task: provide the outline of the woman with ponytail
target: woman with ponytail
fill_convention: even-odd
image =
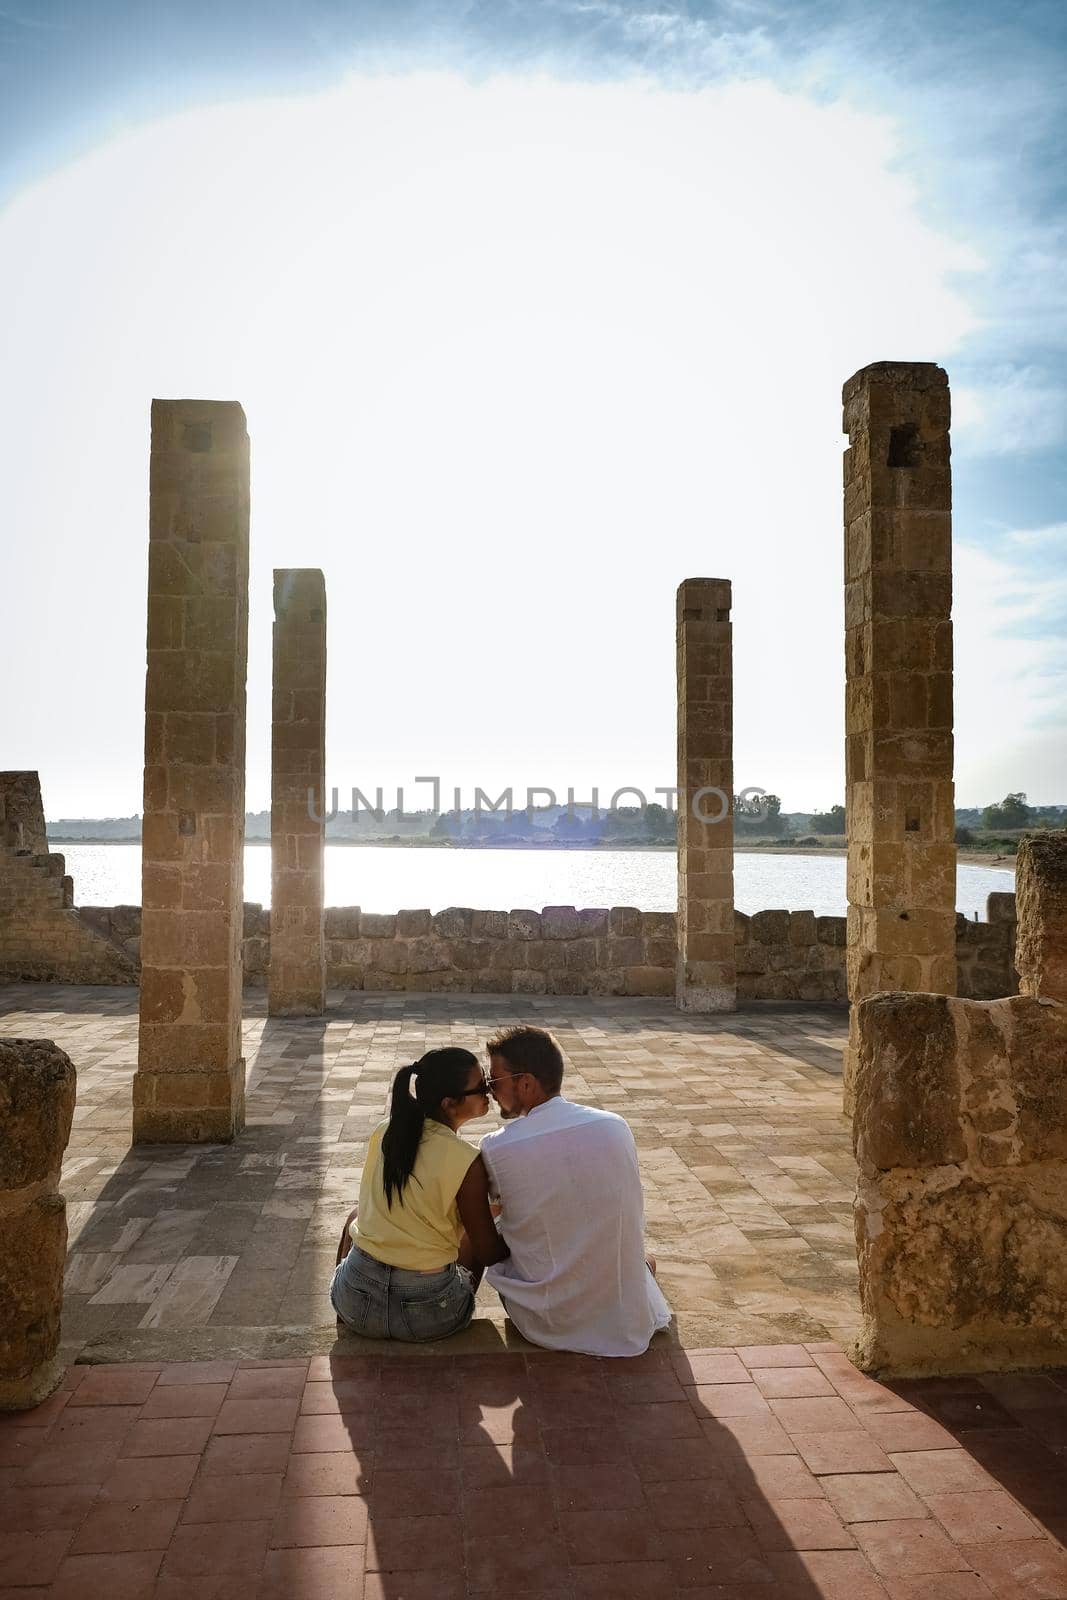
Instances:
[[[508,1251],[491,1218],[486,1170],[476,1149],[457,1136],[461,1125],[488,1112],[487,1089],[476,1056],[461,1048],[433,1049],[395,1075],[388,1118],[370,1137],[357,1210],[346,1224],[330,1295],[338,1318],[360,1335],[418,1342],[444,1338],[466,1326],[473,1313],[475,1291],[484,1267],[503,1259]]]

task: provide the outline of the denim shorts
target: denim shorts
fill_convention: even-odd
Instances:
[[[329,1295],[338,1318],[354,1332],[367,1338],[425,1342],[446,1338],[467,1326],[474,1311],[474,1288],[470,1272],[455,1261],[437,1272],[421,1273],[388,1266],[353,1246],[334,1272]]]

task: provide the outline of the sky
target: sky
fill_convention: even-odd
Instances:
[[[729,577],[734,583],[735,782],[778,792],[786,810],[820,809],[844,798],[840,385],[875,359],[939,361],[953,384],[957,804],[978,805],[1022,789],[1037,803],[1067,802],[1067,289],[1064,282],[1067,8],[1057,3],[630,3],[619,0],[411,3],[0,0],[0,539],[0,623],[8,683],[0,711],[0,766],[40,769],[48,815],[128,815],[141,810],[149,404],[153,395],[239,399],[253,440],[247,804],[268,805],[271,575],[274,566],[322,566],[328,590],[328,783],[426,805],[433,774],[447,797],[547,785],[561,798],[675,782],[674,589],[687,576]]]

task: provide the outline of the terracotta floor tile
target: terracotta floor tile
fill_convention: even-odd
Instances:
[[[230,1435],[210,1437],[202,1459],[201,1476],[225,1476],[248,1473],[254,1474],[284,1472],[290,1459],[290,1440],[288,1435],[274,1434]]]
[[[664,1533],[662,1556],[669,1560],[674,1584],[681,1591],[717,1585],[768,1585],[774,1576],[753,1532],[738,1527],[703,1532],[681,1531]]]
[[[369,1445],[380,1436],[380,1430],[368,1422],[358,1423],[351,1418],[334,1415],[298,1416],[295,1422],[293,1437],[293,1448],[297,1453],[312,1452],[335,1452],[350,1449],[359,1444]],[[270,1401],[240,1403],[256,1405],[271,1405]]]
[[[660,1403],[679,1402],[685,1400],[685,1390],[673,1372],[630,1376],[626,1373],[608,1374],[608,1387],[611,1398],[618,1404]]]
[[[882,1576],[919,1576],[966,1570],[970,1564],[934,1520],[907,1519],[898,1521],[880,1521],[851,1524],[850,1531],[874,1568]]]
[[[963,1546],[960,1553],[965,1562],[978,1573],[999,1600],[1067,1600],[1067,1551],[1049,1541],[1026,1541]]]
[[[775,1498],[769,1499],[744,1497],[743,1504],[763,1550],[802,1550],[847,1549],[854,1547],[854,1541],[832,1506],[824,1500]]]
[[[103,1405],[77,1408],[66,1407],[55,1425],[52,1435],[53,1443],[62,1440],[72,1443],[109,1439],[123,1439],[135,1425],[141,1409],[139,1405]]]
[[[637,1563],[626,1563],[623,1567],[617,1563],[585,1565],[572,1569],[573,1592],[577,1600],[664,1600],[671,1593],[672,1577],[670,1565],[663,1560]]]
[[[1042,1532],[1008,1495],[999,1489],[966,1492],[925,1494],[925,1499],[931,1510],[958,1544],[1000,1543],[1042,1536]]]
[[[365,1595],[363,1565],[365,1552],[363,1545],[335,1546],[319,1548],[293,1548],[268,1550],[256,1600],[360,1600]]]
[[[887,1472],[893,1470],[890,1458],[877,1442],[865,1432],[794,1434],[793,1441],[800,1455],[814,1474],[821,1475],[845,1472]]]
[[[200,1457],[191,1455],[117,1460],[105,1477],[100,1493],[101,1500],[142,1500],[184,1498],[188,1493],[200,1463]]]
[[[380,1399],[381,1391],[376,1381],[338,1379],[330,1382],[308,1382],[302,1389],[300,1410],[302,1415],[331,1415],[355,1412],[373,1413]]]
[[[7,1532],[45,1532],[66,1529],[76,1529],[84,1519],[98,1492],[96,1485],[78,1485],[19,1487],[5,1492],[0,1502],[0,1526]]]
[[[234,1581],[230,1575],[224,1574],[212,1576],[182,1577],[164,1574],[157,1578],[152,1600],[233,1600],[234,1590]]]
[[[250,1583],[259,1573],[267,1547],[270,1521],[242,1522],[230,1525],[178,1525],[164,1559],[162,1572],[175,1577],[191,1577],[232,1574],[235,1582]]]
[[[68,1440],[47,1441],[26,1466],[20,1476],[25,1486],[53,1484],[100,1484],[106,1479],[123,1445],[120,1439],[85,1440],[75,1443]]]
[[[752,1369],[751,1376],[762,1395],[768,1399],[797,1398],[835,1396],[834,1386],[816,1367],[773,1367]]]
[[[368,1512],[367,1501],[361,1497],[348,1495],[336,1496],[319,1495],[285,1498],[275,1518],[269,1541],[271,1548],[349,1546],[367,1543]]]
[[[724,1462],[724,1469],[736,1493],[753,1497],[758,1494],[771,1498],[823,1498],[823,1487],[799,1456],[782,1454],[746,1457]]]
[[[167,1548],[184,1503],[179,1499],[123,1500],[108,1499],[99,1501],[91,1508],[71,1547],[71,1554],[108,1553],[161,1550]]]
[[[757,1368],[764,1369],[776,1367],[806,1367],[814,1365],[812,1354],[802,1346],[785,1344],[768,1346],[750,1346],[737,1348],[736,1354],[750,1370]]]
[[[50,1600],[151,1600],[161,1559],[160,1551],[139,1551],[120,1554],[87,1554],[67,1557],[63,1562],[48,1594]]]
[[[721,1479],[646,1484],[645,1491],[649,1516],[654,1526],[660,1529],[694,1529],[747,1526],[747,1519],[736,1489]]]
[[[617,1464],[606,1466],[562,1466],[549,1469],[555,1503],[560,1511],[634,1508],[644,1512],[646,1501],[640,1478],[632,1466]]]
[[[186,1502],[181,1518],[182,1522],[207,1524],[262,1520],[272,1516],[278,1507],[283,1479],[282,1474],[260,1474],[246,1473],[227,1478],[216,1476],[201,1477]]]
[[[550,1469],[543,1449],[521,1446],[488,1445],[484,1446],[462,1446],[460,1453],[460,1464],[464,1493],[469,1494],[483,1487],[516,1483],[548,1483]],[[619,1465],[608,1470],[593,1466],[575,1469],[579,1471],[586,1470],[591,1473],[606,1470],[625,1472],[626,1467]]]
[[[487,1532],[496,1535],[505,1529],[518,1540],[537,1539],[541,1533],[556,1532],[558,1523],[556,1504],[549,1484],[490,1485],[481,1490],[475,1502],[464,1499],[462,1507],[465,1537],[468,1548]]]
[[[441,1571],[405,1571],[402,1575],[402,1588],[398,1583],[396,1575],[391,1573],[367,1572],[364,1577],[363,1600],[406,1600],[467,1600],[469,1592],[464,1573],[449,1574]],[[321,1600],[337,1600],[337,1595],[323,1596]]]
[[[960,1449],[895,1452],[891,1458],[892,1464],[916,1492],[924,1495],[990,1489],[994,1489],[996,1485],[982,1466],[966,1450]]]
[[[735,1460],[739,1451],[742,1455],[795,1454],[795,1447],[788,1433],[774,1416],[765,1416],[724,1417],[705,1420],[702,1424],[704,1436],[711,1446],[719,1452],[721,1458],[729,1457]]]
[[[458,1478],[442,1475],[434,1468],[419,1471],[387,1469],[376,1471],[369,1495],[370,1515],[390,1517],[430,1515],[457,1515],[460,1510],[460,1484]]]
[[[862,1421],[867,1431],[887,1453],[894,1453],[957,1448],[957,1442],[954,1436],[932,1418],[918,1413],[908,1414],[875,1414],[864,1412]]]
[[[0,1533],[0,1582],[12,1587],[48,1584],[54,1576],[73,1538],[72,1529],[43,1532]]]
[[[157,1387],[147,1401],[141,1413],[141,1418],[204,1417],[216,1416],[227,1394],[227,1386],[223,1383],[208,1384],[186,1384]]]
[[[710,1353],[678,1351],[671,1354],[676,1373],[683,1385],[734,1383],[751,1383],[750,1373],[738,1356],[731,1352],[718,1352]]]
[[[859,1473],[828,1475],[820,1479],[823,1490],[845,1523],[927,1517],[929,1513],[926,1506],[895,1471],[883,1473]]]
[[[157,1382],[157,1372],[153,1370],[131,1369],[122,1366],[92,1367],[70,1396],[70,1406],[77,1407],[88,1405],[141,1405],[148,1400]]]
[[[229,1360],[208,1360],[204,1361],[171,1364],[162,1368],[157,1382],[159,1387],[166,1387],[171,1385],[229,1383],[237,1369],[237,1362]]]
[[[638,1517],[625,1510],[597,1510],[560,1513],[559,1523],[570,1561],[575,1564],[643,1561],[660,1559],[663,1553],[660,1530],[644,1517]]]
[[[461,1569],[464,1558],[463,1543],[458,1520],[448,1517],[393,1518],[378,1518],[368,1527],[366,1571],[398,1572],[439,1570],[448,1573]]]
[[[788,1433],[846,1432],[852,1430],[861,1431],[862,1425],[846,1403],[838,1397],[820,1398],[773,1399],[769,1403],[774,1415]]]
[[[1015,1429],[1022,1425],[1018,1419],[985,1390],[976,1393],[936,1395],[924,1398],[924,1403],[937,1419],[956,1432],[962,1433],[972,1429],[1006,1428]]]
[[[308,1365],[307,1382],[357,1379],[377,1379],[382,1364],[379,1356],[336,1354],[312,1356]],[[505,1359],[517,1360],[524,1371],[525,1367],[524,1359],[520,1356]],[[503,1359],[496,1355],[486,1358],[493,1362]],[[467,1357],[466,1360],[483,1359]]]
[[[863,1554],[856,1550],[821,1550],[801,1552],[768,1552],[766,1560],[777,1583],[766,1600],[778,1600],[779,1590],[784,1589],[784,1600],[843,1600],[886,1600],[882,1582],[875,1574]],[[761,1600],[755,1590],[751,1600]]]
[[[605,1426],[592,1428],[570,1429],[547,1428],[542,1431],[545,1453],[549,1462],[558,1465],[598,1464],[628,1461],[629,1455],[628,1448],[620,1428]]]
[[[691,1407],[697,1416],[718,1418],[737,1417],[771,1417],[770,1405],[754,1384],[727,1383],[712,1385],[697,1385],[686,1389]]]
[[[700,1419],[687,1401],[663,1404],[639,1404],[619,1406],[615,1412],[615,1422],[624,1439],[630,1442],[635,1449],[639,1449],[642,1442],[651,1439],[668,1439],[699,1438],[701,1434]],[[687,1390],[688,1395],[701,1394],[701,1390]]]
[[[306,1368],[302,1364],[297,1366],[253,1369],[239,1369],[230,1381],[229,1396],[231,1400],[251,1400],[301,1395],[304,1389]]]
[[[981,1577],[974,1572],[940,1573],[936,1586],[936,1600],[989,1600],[993,1592]],[[891,1600],[930,1600],[931,1586],[928,1576],[914,1577],[887,1577],[882,1581]]]
[[[633,1454],[632,1467],[642,1482],[670,1481],[691,1478],[710,1478],[723,1474],[727,1452],[725,1446],[718,1448],[705,1437],[698,1439],[647,1441]],[[729,1455],[736,1456],[740,1451],[732,1437],[729,1441]],[[707,1429],[718,1424],[704,1424],[705,1434]]]
[[[410,1469],[423,1470],[427,1457],[428,1441],[411,1428],[380,1430],[373,1427],[359,1438],[371,1440],[375,1466],[390,1470]],[[433,1460],[441,1471],[451,1471],[459,1468],[460,1442],[455,1436],[433,1435],[432,1440]],[[362,1441],[348,1447],[360,1455],[367,1447]]]
[[[123,1440],[121,1451],[123,1457],[167,1456],[198,1453],[204,1449],[211,1432],[212,1419],[203,1417],[190,1418],[148,1419],[133,1424]]]
[[[298,1397],[275,1396],[263,1399],[225,1399],[215,1419],[212,1431],[216,1434],[242,1434],[291,1432],[296,1422],[299,1405]]]
[[[471,1542],[467,1554],[468,1593],[489,1592],[500,1595],[567,1592],[562,1588],[568,1579],[567,1557],[562,1543],[557,1535],[549,1533],[543,1538],[517,1540],[510,1535],[493,1535]]]
[[[294,1454],[290,1457],[282,1488],[282,1496],[309,1496],[367,1495],[373,1482],[369,1457],[366,1463],[350,1452]]]

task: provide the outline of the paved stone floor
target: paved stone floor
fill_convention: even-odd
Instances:
[[[56,1038],[79,1067],[79,1106],[66,1169],[72,1244],[64,1337],[70,1365],[61,1391],[30,1413],[0,1418],[0,1600],[231,1600],[465,1600],[494,1593],[536,1600],[1067,1600],[1067,1373],[926,1380],[882,1386],[856,1372],[839,1347],[855,1325],[849,1141],[838,1107],[842,1013],[760,1009],[721,1019],[684,1018],[658,1002],[342,996],[322,1024],[268,1022],[254,1000],[248,1007],[249,1128],[233,1147],[129,1149],[129,1101],[136,1032],[135,992],[22,986],[0,991],[0,1033]],[[362,1154],[396,1066],[449,1038],[476,1048],[496,1024],[520,1016],[554,1027],[567,1050],[571,1094],[625,1113],[641,1147],[651,1240],[677,1323],[644,1357],[619,1362],[535,1351],[521,1343],[488,1294],[473,1327],[457,1340],[419,1350],[339,1338],[325,1296],[339,1223],[356,1192]]]
[[[458,1600],[491,1594],[535,1600],[821,1600],[1057,1600],[1067,1585],[1067,1374],[878,1385],[858,1374],[832,1343],[701,1351],[659,1350],[621,1362],[545,1353],[451,1356],[414,1364],[375,1356],[69,1368],[65,1388],[30,1414],[0,1419],[0,1586],[0,1597],[112,1600]]]
[[[647,1236],[677,1321],[669,1339],[697,1345],[848,1339],[857,1321],[850,1134],[840,1112],[840,1061],[847,1020],[843,1011],[765,1006],[718,1019],[681,1016],[668,1002],[537,997],[338,995],[323,1022],[267,1020],[263,997],[248,996],[244,1034],[249,1086],[247,1128],[234,1146],[130,1146],[130,1095],[136,1055],[136,990],[23,985],[0,990],[0,1034],[50,1037],[69,1053],[78,1071],[78,1106],[64,1170],[71,1248],[64,1314],[64,1352],[93,1359],[177,1359],[210,1353],[262,1356],[315,1353],[333,1347],[337,1330],[326,1293],[341,1221],[355,1200],[367,1137],[382,1115],[395,1070],[435,1044],[452,1041],[480,1051],[491,1030],[508,1020],[534,1020],[555,1030],[568,1057],[565,1093],[625,1115],[638,1142],[646,1192]],[[469,1349],[519,1343],[491,1290],[483,1288],[477,1321],[463,1338]],[[496,1123],[495,1116],[468,1128],[473,1140]]]

